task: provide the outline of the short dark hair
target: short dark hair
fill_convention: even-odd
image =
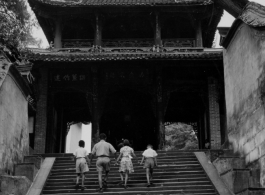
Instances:
[[[130,146],[129,140],[125,139],[123,141],[123,145],[126,146]]]
[[[102,133],[99,135],[100,140],[104,139],[105,141],[106,137],[106,134]]]
[[[79,146],[81,147],[85,147],[85,142],[82,140],[79,141]]]
[[[154,147],[150,144],[148,144],[147,147],[149,147],[153,148]]]

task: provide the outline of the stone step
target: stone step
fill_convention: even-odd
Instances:
[[[117,195],[117,194],[121,195],[125,194],[123,195],[219,195],[213,190],[192,190],[194,189],[188,190],[162,190],[157,191],[150,189],[147,191],[127,191],[124,189],[125,190],[121,190],[118,192],[111,192],[107,190],[103,192],[105,193],[102,194],[111,195]],[[78,190],[75,191],[70,193],[72,195],[84,195],[84,193],[88,195],[97,195],[100,193],[96,192],[90,192]],[[68,195],[70,194],[68,193],[55,193],[58,195]],[[51,194],[47,194],[45,195],[49,195]]]
[[[177,157],[173,156],[175,157],[158,157],[157,160],[158,162],[162,161],[166,161],[170,160],[171,161],[173,160],[182,162],[183,161],[195,161],[197,160],[195,156],[189,156],[181,157]],[[69,158],[68,157],[64,159],[56,159],[55,165],[56,164],[62,164],[74,162],[73,157]],[[133,157],[132,162],[137,162],[141,160],[143,158],[137,157],[139,158],[134,158]],[[96,161],[95,157],[92,161],[92,162],[96,162]]]
[[[159,187],[160,186],[165,186],[192,185],[211,185],[211,182],[207,180],[203,179],[205,180],[197,181],[177,181],[171,180],[169,181],[157,182],[157,180],[153,180],[153,186]],[[70,183],[47,183],[45,187],[45,189],[49,190],[56,189],[74,189],[75,184],[75,180],[74,180]],[[129,180],[127,184],[130,187],[146,187],[146,179],[144,180]],[[98,183],[95,179],[94,181],[88,181],[90,182],[85,181],[85,186],[88,188],[95,189],[98,187]],[[124,187],[120,185],[120,180],[115,180],[117,181],[112,181],[108,182],[108,188],[122,187]]]
[[[164,175],[168,173],[171,173],[176,175],[177,176],[184,174],[186,175],[190,175],[198,173],[205,174],[202,168],[197,168],[199,169],[192,169],[188,170],[184,169],[181,170],[177,169],[178,170],[173,169],[161,170],[156,169],[154,172],[155,175]],[[68,175],[72,175],[76,176],[76,170],[74,169],[69,170],[69,169],[67,170],[55,170],[51,172],[50,176],[59,176]],[[116,175],[118,175],[118,169],[115,171],[112,169],[109,174],[109,176]],[[89,171],[86,175],[88,176],[93,175],[97,175],[97,172],[95,171]],[[142,174],[145,174],[145,172],[143,171],[139,172],[135,172],[130,175]]]
[[[209,181],[209,179],[205,176],[200,176],[181,178],[176,178],[176,176],[164,176],[166,177],[162,177],[158,178],[154,177],[153,182],[156,183],[161,183],[180,182],[184,182]],[[75,179],[75,177],[71,177],[73,178],[61,179],[49,179],[46,183],[48,186],[53,185],[59,185],[64,184],[71,185],[74,183]],[[129,179],[129,183],[146,183],[146,177],[142,177],[136,178],[138,177],[134,177]],[[109,183],[114,185],[119,183],[120,181],[120,177],[112,177],[114,178],[109,178]],[[86,184],[92,184],[96,183],[97,185],[98,181],[97,178],[92,178],[88,180],[86,178],[85,183]]]
[[[167,164],[163,163],[165,164],[160,163],[155,169],[174,168],[188,167],[197,167],[201,165],[197,162],[189,163],[190,162],[184,163],[172,163],[168,162]],[[71,164],[67,165],[55,165],[53,166],[53,170],[58,169],[68,169],[75,168],[75,164]],[[143,169],[143,165],[135,164],[134,165],[134,169]],[[111,168],[113,169],[117,169],[120,167],[117,165],[113,165],[111,162]],[[95,163],[92,163],[90,167],[90,169],[96,169]]]
[[[164,173],[166,172],[162,173],[161,172],[157,173],[154,173],[153,177],[159,178],[172,177],[170,176],[174,177],[178,177],[179,174],[176,172],[172,172]],[[49,179],[65,179],[71,177],[75,177],[75,175],[74,174],[70,175],[71,174],[67,175],[53,175],[49,176]],[[144,177],[145,175],[145,173],[134,173],[129,175],[132,177]],[[95,173],[93,174],[86,174],[86,177],[87,179],[92,178],[97,178],[97,174]],[[111,173],[113,174],[109,174],[109,178],[115,177],[119,177],[119,174],[117,173]],[[182,173],[182,175],[186,174],[186,178],[192,177],[192,174],[188,174]]]
[[[195,150],[183,151],[177,150],[179,151],[157,151],[158,156],[192,156],[195,154],[192,152],[203,151],[209,151],[207,150]],[[51,157],[57,157],[55,158],[66,157],[71,157],[74,155],[71,153],[47,153],[43,154],[34,154],[33,156]],[[138,156],[142,156],[143,151],[135,151],[135,154]]]
[[[106,189],[106,192],[119,192],[122,190],[127,191],[125,192],[136,191],[146,191],[148,192],[150,190],[158,191],[169,190],[180,191],[184,191],[185,193],[191,191],[197,191],[201,192],[208,191],[214,192],[215,191],[212,185],[183,185],[178,186],[172,185],[174,186],[160,186],[142,187],[138,187],[128,188],[124,190],[122,187],[116,188],[110,188]],[[72,194],[78,190],[72,189],[64,189],[46,190],[45,189],[41,192],[44,194],[50,194],[67,193]],[[85,193],[95,193],[96,191],[96,189],[86,189],[82,192]]]
[[[158,151],[158,167],[155,167],[153,178],[153,184],[150,188],[146,186],[146,172],[142,165],[138,163],[141,159],[140,157],[143,152],[135,152],[139,157],[133,159],[133,163],[135,172],[129,175],[128,188],[126,189],[121,185],[119,185],[120,181],[120,176],[118,170],[120,166],[114,166],[112,161],[111,169],[108,180],[108,187],[104,192],[104,194],[115,195],[119,194],[134,195],[142,195],[151,194],[164,195],[168,194],[205,195],[216,195],[218,194],[193,152],[166,152]],[[95,164],[97,158],[94,158],[90,167],[90,171],[86,174],[85,185],[88,188],[83,191],[74,189],[76,176],[75,169],[75,162],[72,154],[45,154],[48,155],[58,155],[49,176],[43,189],[42,194],[49,195],[73,195],[86,194],[91,195],[98,194],[97,190],[98,186],[98,175]]]

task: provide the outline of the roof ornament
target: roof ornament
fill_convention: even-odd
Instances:
[[[97,45],[93,45],[91,49],[90,48],[90,52],[95,53],[100,53],[104,52],[104,51],[101,46]]]
[[[49,48],[47,49],[52,50],[54,49],[54,44],[52,40],[49,45]]]
[[[151,51],[159,53],[160,52],[166,52],[167,50],[162,46],[164,45],[153,45],[153,46],[151,50]]]

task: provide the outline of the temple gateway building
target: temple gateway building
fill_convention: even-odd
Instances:
[[[222,50],[212,48],[217,27],[224,10],[213,1],[205,0],[100,0],[89,1],[85,0],[28,0],[50,44],[50,49],[32,49],[26,57],[34,64],[29,70],[35,79],[33,85],[36,103],[36,112],[34,120],[34,130],[30,137],[31,145],[36,153],[54,153],[65,152],[65,143],[68,125],[74,122],[92,123],[92,144],[97,141],[98,134],[102,132],[106,133],[110,142],[115,145],[120,138],[127,138],[134,142],[134,150],[143,150],[147,143],[152,143],[156,149],[163,149],[165,142],[165,124],[179,122],[192,125],[198,140],[198,148],[204,148],[205,140],[209,140],[212,149],[220,149],[226,138],[226,117],[224,87],[223,55]]]

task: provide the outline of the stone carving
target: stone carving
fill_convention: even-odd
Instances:
[[[2,85],[3,81],[4,81],[9,69],[12,64],[12,63],[9,62],[1,52],[0,54],[0,88]]]

